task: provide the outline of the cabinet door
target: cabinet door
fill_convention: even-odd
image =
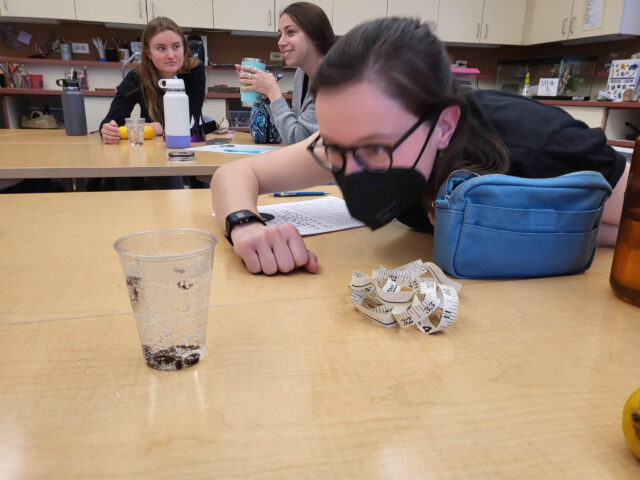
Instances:
[[[525,43],[534,44],[558,41],[566,39],[569,31],[569,27],[573,3],[574,0],[532,0],[530,14],[527,20],[528,26],[528,34]]]
[[[3,0],[0,3],[0,16],[35,18],[61,19],[70,20],[76,20],[76,12],[73,0],[33,0],[29,1],[21,0]]]
[[[278,26],[278,21],[281,13],[284,8],[298,0],[275,0],[275,29],[277,32]],[[330,22],[332,22],[332,0],[306,0],[312,3],[321,7],[327,16]]]
[[[431,22],[435,25],[438,19],[438,9],[440,0],[388,0],[387,5],[387,16],[412,16],[419,17],[422,21]]]
[[[143,25],[147,23],[147,8],[145,0],[111,0],[107,1],[99,0],[75,0],[76,5],[77,17],[78,21],[88,21],[118,23]]]
[[[250,31],[275,32],[277,29],[275,21],[275,7],[274,0],[213,0],[214,28],[220,29]]]
[[[481,43],[521,45],[523,41],[523,33],[527,4],[527,0],[485,0],[484,4]]]
[[[484,0],[441,0],[439,5],[438,24],[438,37],[444,41],[455,42],[478,43],[480,39],[482,27],[482,17]]]
[[[598,7],[601,2],[588,2],[583,0],[574,2],[572,15],[570,21],[569,34],[569,38],[581,38],[620,33],[621,22],[623,17],[624,0],[608,0],[604,1],[602,11]]]
[[[147,0],[147,11],[149,20],[159,16],[169,17],[181,27],[204,28],[213,29],[213,13],[212,0],[189,0],[188,3],[180,3],[173,0]]]
[[[335,35],[343,35],[356,25],[365,21],[386,16],[387,8],[387,0],[351,0],[347,1],[343,0],[341,1],[334,1],[333,6],[333,26]]]

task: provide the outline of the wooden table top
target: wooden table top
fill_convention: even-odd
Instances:
[[[127,139],[116,144],[104,145],[98,133],[84,136],[67,136],[63,130],[11,129],[0,129],[0,178],[75,178],[198,175],[211,175],[217,167],[243,156],[239,155],[196,151],[194,162],[168,162],[167,157],[168,150],[161,136],[147,141],[141,146],[131,147]],[[242,144],[253,144],[249,133],[235,132],[232,142]],[[199,147],[204,144],[192,144]]]
[[[348,286],[353,269],[369,273],[381,263],[391,268],[419,258],[431,260],[432,238],[393,223],[373,233],[364,228],[308,237],[308,247],[319,255],[321,271],[315,275],[299,272],[271,277],[248,274],[223,238],[211,210],[208,190],[178,190],[14,195],[0,196],[2,305],[0,317],[0,478],[261,478],[409,478],[496,479],[639,478],[640,464],[627,449],[620,427],[621,409],[628,395],[640,385],[637,367],[640,362],[640,310],[615,298],[607,284],[613,250],[599,249],[592,267],[585,274],[545,279],[499,281],[463,280],[457,322],[446,331],[429,337],[414,329],[386,329],[370,323],[350,305]],[[145,366],[113,242],[119,235],[148,228],[173,226],[206,228],[221,237],[215,252],[206,355],[197,366],[177,372],[158,372]],[[264,201],[291,201],[264,197]]]

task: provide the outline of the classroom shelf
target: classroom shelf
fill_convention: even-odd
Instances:
[[[6,95],[13,96],[60,96],[62,91],[62,90],[27,89],[12,88],[0,88],[0,96]],[[95,91],[89,90],[87,91],[83,91],[83,95],[87,97],[115,97],[115,90],[109,91]],[[205,98],[210,99],[240,99],[240,94],[205,93]],[[291,94],[286,94],[282,96],[287,100],[291,100],[292,96]]]
[[[47,65],[58,65],[83,67],[122,68],[122,62],[105,62],[93,60],[69,60],[42,58],[14,57],[0,56],[0,63],[34,64]],[[205,65],[205,70],[235,70],[234,64]],[[295,71],[295,67],[290,67],[278,65],[266,65],[267,70],[274,70]],[[126,65],[126,68],[131,69],[140,64],[132,62]]]
[[[60,97],[62,89],[52,88],[50,84],[48,89],[0,88],[0,127],[8,128],[15,127],[21,115],[18,111],[35,102]],[[0,63],[6,63],[25,64],[29,69],[38,70],[35,66],[60,68],[69,67],[86,68],[100,76],[101,71],[112,78],[114,71],[122,68],[122,62],[100,62],[95,59],[79,60],[64,60],[57,58],[33,58],[6,56],[0,56]],[[232,83],[227,72],[235,71],[235,64],[220,64],[204,66],[210,81],[214,71],[219,71],[222,80],[216,83]],[[224,100],[228,117],[229,103],[240,100],[240,93],[206,93],[205,98],[211,100]],[[83,92],[84,97],[103,98],[113,98],[116,94],[115,90],[87,90]],[[296,68],[278,65],[266,65],[270,71],[284,71],[292,75]],[[130,63],[126,65],[127,71],[136,68],[140,64]],[[288,101],[292,101],[292,94],[289,92],[283,96]]]
[[[595,101],[585,101],[563,100],[538,100],[544,104],[559,106],[584,107],[597,107],[611,109],[640,109],[640,102],[617,102]]]
[[[0,95],[27,96],[60,96],[62,91],[62,90],[31,89],[13,88],[0,88]],[[115,96],[115,91],[83,91],[83,96],[100,97],[111,97]]]
[[[612,140],[614,139],[606,141],[608,142],[606,143],[611,146],[625,147],[628,148],[634,148],[635,142],[630,140]]]
[[[542,100],[541,103],[567,108],[570,110],[575,109],[571,113],[575,116],[576,109],[585,108],[589,108],[593,116],[600,110],[600,125],[603,129],[607,138],[607,143],[612,146],[633,148],[634,144],[634,140],[629,140],[625,137],[632,134],[632,129],[626,124],[628,122],[640,128],[640,102],[620,102],[586,101],[558,100]]]

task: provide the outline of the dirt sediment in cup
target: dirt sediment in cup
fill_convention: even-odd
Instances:
[[[178,345],[167,348],[155,349],[149,345],[142,345],[143,353],[148,366],[155,369],[164,370],[180,370],[184,368],[192,366],[198,363],[201,357],[202,351],[201,345]]]

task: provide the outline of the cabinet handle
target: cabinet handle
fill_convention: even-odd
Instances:
[[[7,0],[3,0],[4,6],[6,13],[9,13],[9,9],[8,7]]]
[[[139,0],[139,17],[142,18],[142,0]]]
[[[475,38],[478,39],[480,38],[481,28],[481,24],[479,23],[477,23],[477,29]]]
[[[152,9],[152,18],[155,18],[155,2],[152,1],[151,3]]]
[[[562,23],[561,32],[562,35],[565,35],[566,32],[565,31],[568,18],[564,18]]]
[[[574,23],[576,19],[575,15],[573,18],[572,16],[569,26],[569,33],[572,34],[574,33]]]
[[[488,33],[488,23],[485,23],[485,30],[484,37],[486,40]]]
[[[268,11],[268,26],[271,26],[272,24],[272,12],[270,8]]]

